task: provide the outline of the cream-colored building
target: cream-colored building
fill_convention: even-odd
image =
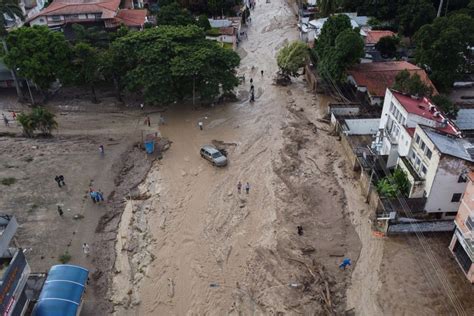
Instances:
[[[474,174],[472,171],[468,174],[467,181],[468,181],[466,189],[463,195],[461,203],[455,221],[456,229],[450,244],[449,248],[453,254],[465,275],[471,283],[474,283],[474,182]]]
[[[454,217],[458,210],[461,200],[462,195],[466,188],[466,177],[468,172],[474,165],[474,145],[469,141],[453,135],[446,134],[436,129],[425,126],[419,125],[415,129],[412,142],[407,156],[398,158],[398,166],[406,172],[411,183],[410,198],[426,198],[424,210],[429,213],[438,213],[443,217]]]

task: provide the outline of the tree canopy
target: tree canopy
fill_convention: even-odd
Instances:
[[[445,95],[436,95],[431,98],[432,102],[440,108],[448,117],[452,119],[456,119],[459,108]]]
[[[194,25],[186,26],[163,26],[129,34],[115,41],[112,46],[112,54],[116,64],[120,63],[122,67],[119,72],[126,89],[130,91],[138,91],[142,92],[147,102],[168,103],[193,95],[193,84],[202,99],[212,99],[221,92],[228,92],[238,85],[238,80],[235,73],[235,68],[239,65],[240,59],[236,53],[231,50],[222,47],[216,42],[206,40],[202,29]]]
[[[306,44],[300,41],[295,41],[285,45],[278,53],[277,58],[277,62],[278,66],[283,74],[289,76],[297,76],[300,68],[304,67],[309,55],[309,50]]]
[[[400,39],[396,36],[385,36],[380,39],[375,46],[376,49],[380,52],[382,56],[388,58],[392,58],[396,56],[397,51],[397,47],[400,43]]]
[[[156,16],[157,21],[157,25],[169,25],[178,26],[183,25],[196,24],[196,21],[189,11],[181,6],[180,4],[174,2],[170,4],[161,7],[159,11]]]
[[[11,69],[18,69],[18,73],[22,76],[32,80],[41,90],[46,91],[56,79],[63,77],[67,69],[71,54],[70,48],[62,33],[50,31],[47,26],[34,26],[32,27],[21,27],[10,32],[7,38],[7,42],[10,49],[4,60],[7,66]]]
[[[327,17],[334,13],[335,13],[337,5],[336,0],[320,0],[316,3],[318,3],[319,11],[322,17]]]
[[[431,23],[436,16],[436,12],[434,7],[432,3],[428,0],[409,0],[408,2],[401,6],[398,11],[398,18],[399,30],[403,35],[411,37],[421,26]]]
[[[474,46],[474,19],[468,15],[462,14],[457,14],[447,17],[438,18],[431,24],[425,25],[415,34],[414,39],[416,46],[415,56],[417,62],[428,70],[431,74],[430,76],[438,88],[443,91],[449,90],[452,86],[453,82],[461,77],[463,73],[472,72],[472,66],[470,62],[470,54],[469,47]]]
[[[207,30],[211,29],[211,26],[208,17],[205,15],[200,15],[198,18],[197,25],[205,30]]]
[[[360,58],[364,56],[364,43],[360,35],[357,30],[353,30],[349,18],[345,15],[336,15],[328,18],[321,31],[321,33],[315,45],[315,50],[317,57],[318,70],[324,79],[340,83],[345,82],[345,71],[354,64],[358,63]]]
[[[423,82],[418,74],[411,75],[406,69],[397,74],[393,88],[398,91],[412,95],[416,95],[420,97],[429,96],[433,93],[432,88],[427,85]]]

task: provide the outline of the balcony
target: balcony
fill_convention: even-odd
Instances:
[[[413,167],[410,161],[405,157],[399,157],[398,161],[398,165],[406,174],[411,185],[411,186],[408,198],[420,198],[424,197],[424,186],[425,182],[418,174]]]
[[[474,238],[470,237],[469,238],[460,231],[458,227],[455,232],[456,235],[459,242],[463,247],[466,252],[470,258],[473,263],[474,261]]]

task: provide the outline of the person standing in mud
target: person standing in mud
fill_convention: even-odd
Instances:
[[[61,216],[63,216],[63,211],[61,207],[61,205],[60,207],[58,204],[57,209],[59,216],[63,217]]]
[[[243,184],[239,181],[237,185],[237,189],[239,194],[241,194],[242,185]]]
[[[61,186],[61,181],[59,177],[59,176],[56,175],[56,177],[54,179],[57,183],[60,188]]]
[[[8,128],[9,124],[9,119],[5,116],[6,115],[2,113],[3,120],[6,127],[7,126]]]
[[[200,130],[202,131],[203,129],[203,122],[201,121],[199,121],[198,124]]]
[[[249,194],[250,188],[249,182],[247,182],[245,186],[246,195],[247,194]]]
[[[104,154],[104,146],[102,144],[99,146],[99,150],[102,157]]]

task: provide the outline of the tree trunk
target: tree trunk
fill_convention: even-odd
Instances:
[[[17,78],[15,69],[11,69],[11,74],[14,81],[15,86],[16,90],[19,100],[22,100],[23,98],[23,97]],[[5,53],[8,54],[8,49],[6,41],[4,37],[1,38],[1,39]]]

